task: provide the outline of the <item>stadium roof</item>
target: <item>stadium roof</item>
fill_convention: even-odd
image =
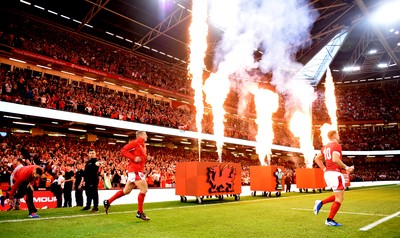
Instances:
[[[185,68],[189,58],[189,36],[188,29],[191,22],[191,0],[80,0],[58,1],[36,0],[6,1],[6,10],[58,26],[114,44],[137,53],[170,63],[179,67]],[[319,13],[310,33],[311,44],[297,53],[296,60],[304,65],[308,63],[316,56],[317,61],[312,63],[313,67],[308,66],[302,76],[306,75],[314,86],[318,83],[326,67],[314,67],[320,63],[330,64],[335,82],[354,82],[365,79],[389,79],[400,74],[400,26],[399,22],[392,24],[379,24],[369,20],[383,4],[391,1],[375,0],[309,0],[309,6]],[[220,39],[222,31],[218,28],[211,26],[209,31],[208,42],[209,46],[206,59],[207,68],[211,69],[214,48]],[[331,41],[338,36],[342,36],[339,41]],[[324,51],[329,53],[321,56]],[[329,48],[325,48],[331,42]],[[337,51],[337,55],[331,53]]]

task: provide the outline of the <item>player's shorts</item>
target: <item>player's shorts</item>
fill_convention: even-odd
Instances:
[[[145,174],[142,172],[129,172],[128,175],[128,177],[127,181],[132,182],[143,180],[147,179],[146,178]]]
[[[326,183],[328,187],[332,188],[333,191],[343,191],[345,188],[345,180],[343,174],[339,172],[335,171],[326,171],[324,174],[324,178]]]

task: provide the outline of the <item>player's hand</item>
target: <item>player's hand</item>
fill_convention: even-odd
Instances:
[[[350,173],[354,172],[354,166],[350,166],[349,168],[348,166],[347,172]]]
[[[134,161],[138,163],[141,161],[141,160],[140,156],[136,156]]]

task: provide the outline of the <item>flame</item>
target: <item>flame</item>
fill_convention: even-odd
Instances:
[[[216,139],[217,153],[218,153],[219,161],[220,163],[222,160],[222,148],[224,140],[224,124],[225,110],[223,106],[229,92],[230,88],[230,82],[227,76],[222,76],[221,74],[217,74],[213,73],[206,81],[203,88],[206,94],[206,101],[210,104],[212,108],[214,127],[214,135]]]
[[[258,133],[256,137],[256,152],[258,155],[261,165],[270,165],[270,161],[272,152],[271,149],[272,143],[274,138],[272,114],[278,110],[279,104],[279,96],[275,93],[269,90],[256,88],[258,89],[252,90],[254,97],[257,115],[256,122],[258,125]],[[267,155],[267,164],[264,162]]]
[[[315,99],[315,94],[314,89],[308,82],[302,81],[296,81],[298,82],[293,82],[289,85],[290,100],[292,108],[291,112],[292,112],[289,124],[290,124],[290,129],[295,137],[299,137],[300,147],[301,152],[303,153],[305,162],[307,167],[311,168],[313,163],[313,159],[315,155],[313,143],[312,120],[312,104]]]
[[[299,137],[300,143],[300,149],[303,153],[305,161],[307,168],[312,168],[313,160],[315,154],[313,145],[312,134],[312,124],[311,113],[305,113],[298,110],[294,112],[290,121],[290,129],[295,137]]]
[[[337,108],[335,92],[335,87],[333,81],[333,79],[330,68],[328,68],[325,81],[325,104],[331,121],[331,125],[326,123],[321,127],[321,136],[323,145],[327,144],[329,141],[328,136],[327,138],[327,133],[332,130],[336,130],[337,132],[338,127],[337,118],[336,111],[337,113]]]
[[[202,87],[203,85],[203,77],[204,59],[206,54],[207,46],[208,25],[207,24],[207,1],[201,0],[193,0],[192,4],[192,21],[191,25],[189,29],[190,37],[190,61],[188,67],[189,75],[192,79],[192,83],[191,85],[195,92],[194,99],[194,104],[196,108],[196,125],[198,133],[198,142],[199,160],[200,162],[201,144],[201,140],[200,136],[202,131],[202,122],[204,110],[203,95]]]

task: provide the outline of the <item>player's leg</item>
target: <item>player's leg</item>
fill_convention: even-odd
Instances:
[[[317,215],[324,204],[330,203],[335,201],[336,200],[336,196],[334,195],[330,195],[330,196],[322,200],[316,200],[314,206],[314,213]]]
[[[148,189],[147,184],[145,180],[140,180],[135,182],[136,185],[140,191],[138,197],[138,210],[139,212],[143,212],[143,209],[144,199]]]
[[[29,213],[29,217],[32,218],[39,218],[40,216],[36,214],[37,210],[34,204],[33,199],[33,190],[30,185],[26,190],[26,202],[28,209]]]
[[[143,175],[136,179],[139,179],[135,181],[136,186],[137,186],[140,191],[138,197],[138,211],[136,215],[136,217],[144,220],[150,220],[150,218],[145,215],[143,211],[144,200],[147,192],[148,190],[148,186],[144,175]]]
[[[335,216],[339,210],[344,199],[344,190],[345,186],[344,178],[342,174],[338,172],[335,176],[336,176],[335,181],[332,187],[332,189],[334,192],[335,197],[335,201],[332,204],[331,209],[330,207],[330,212],[326,221],[326,225],[331,226],[340,226],[342,225],[334,221]]]
[[[103,203],[106,215],[107,213],[108,215],[108,211],[112,202],[113,202],[117,199],[131,192],[135,186],[134,180],[134,177],[127,180],[126,186],[118,191],[109,199],[104,200]]]
[[[315,200],[314,207],[314,214],[317,215],[324,204],[330,203],[335,201],[335,195],[330,195],[330,196],[322,200]],[[337,186],[337,180],[336,176],[333,172],[329,171],[324,173],[324,179],[327,185],[327,187],[331,188],[335,186]]]
[[[122,189],[118,191],[109,199],[108,200],[110,204],[115,200],[123,196],[128,194],[132,191],[135,186],[134,182],[132,182],[128,181],[125,187]]]

